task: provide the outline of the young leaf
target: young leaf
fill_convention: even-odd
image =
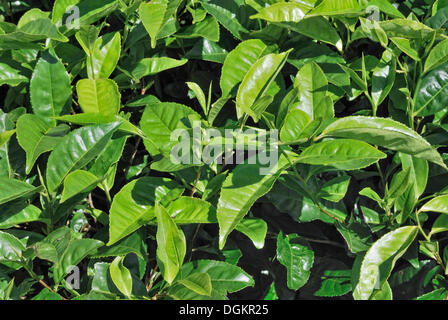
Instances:
[[[6,178],[4,177],[0,177],[0,204],[1,204],[23,197],[28,197],[40,191],[41,189],[40,187],[36,187],[29,184],[25,182],[19,180]]]
[[[182,267],[179,277],[181,279],[185,278],[194,273],[206,273],[210,276],[213,290],[221,292],[230,293],[238,291],[249,286],[254,286],[255,283],[251,276],[239,267],[222,261],[212,260],[198,260],[186,263]]]
[[[200,199],[188,197],[183,196],[170,203],[168,207],[166,208],[170,215],[172,217],[176,224],[205,223],[217,223],[216,213],[216,209],[208,202]]]
[[[226,97],[230,95],[234,88],[242,81],[249,70],[256,61],[261,58],[268,47],[260,40],[256,39],[251,39],[240,43],[233,51],[228,54],[224,63],[221,76],[220,85],[222,93],[222,97]]]
[[[66,112],[71,103],[72,91],[70,84],[70,78],[63,64],[58,58],[53,50],[46,50],[37,63],[30,81],[30,98],[34,114],[43,117],[44,120],[48,122],[53,122],[55,121],[48,118],[56,116]]]
[[[39,156],[46,152],[51,151],[56,147],[63,137],[68,132],[69,127],[65,125],[61,125],[57,127],[54,127],[35,115],[29,114],[25,114],[18,119],[17,124],[17,138],[20,145],[26,152],[26,173],[29,174]]]
[[[294,81],[294,86],[298,88],[299,90],[300,109],[308,114],[311,119],[326,118],[335,116],[334,115],[333,105],[326,102],[326,99],[328,84],[327,78],[321,68],[316,63],[312,62],[307,64],[300,69]]]
[[[369,143],[405,153],[430,161],[445,167],[442,159],[439,153],[423,138],[417,133],[406,126],[398,122],[391,119],[361,116],[352,116],[339,119],[327,127],[322,134],[325,136],[332,136],[344,138],[353,138],[365,141]]]
[[[390,52],[386,51],[383,54],[383,55],[379,65],[373,70],[372,81],[372,91],[371,95],[374,102],[376,108],[382,103],[389,94],[390,90],[391,90],[395,80],[396,66],[396,60]]]
[[[359,280],[353,293],[354,298],[358,300],[368,300],[374,291],[375,287],[381,288],[388,278],[396,262],[406,251],[415,238],[418,232],[417,226],[405,226],[392,231],[388,233],[375,242],[367,252],[362,262],[360,271]]]
[[[94,189],[100,180],[98,177],[86,171],[82,170],[76,170],[67,175],[64,181],[64,188],[62,193],[61,202],[62,203],[74,196],[80,193],[89,192]]]
[[[243,111],[253,117],[255,121],[258,121],[258,117],[253,108],[254,103],[266,94],[268,88],[275,79],[286,62],[287,57],[290,51],[279,54],[269,54],[262,58],[256,61],[248,71],[243,80],[238,90],[236,103],[237,109],[237,113],[240,117]]]
[[[262,19],[271,22],[297,22],[303,19],[308,11],[312,8],[301,3],[294,2],[290,2],[286,3],[282,2],[283,3],[276,3],[262,9],[256,14],[251,16],[251,19]]]
[[[298,162],[315,165],[332,166],[341,170],[354,170],[366,167],[376,162],[381,159],[386,158],[386,154],[378,150],[365,142],[348,139],[338,139],[336,140],[331,140],[318,143],[307,148],[303,151],[298,159]]]
[[[238,165],[228,176],[224,182],[222,187],[220,196],[217,207],[217,216],[220,229],[219,234],[219,246],[221,250],[224,247],[227,237],[236,227],[244,217],[257,199],[269,192],[276,180],[285,168],[289,166],[288,160],[282,155],[279,159],[277,164],[273,167],[267,175],[260,175],[260,169],[264,167],[259,164],[251,164],[247,163]]]
[[[117,64],[120,57],[121,47],[121,37],[119,32],[112,34],[107,34],[95,40],[94,46],[92,52],[87,58],[87,69],[88,75],[90,79],[107,79],[111,75],[115,68]]]
[[[78,81],[76,87],[79,103],[85,113],[97,113],[106,116],[117,115],[119,111],[121,102],[121,96],[117,85],[113,80],[107,79],[83,79]]]
[[[124,256],[117,256],[110,265],[109,270],[111,278],[114,283],[120,291],[122,293],[127,297],[130,298],[132,291],[132,277],[130,272],[123,264]]]
[[[441,213],[448,214],[448,195],[442,195],[432,199],[424,204],[420,210],[422,212],[436,212]]]
[[[200,295],[211,296],[212,292],[212,284],[211,279],[209,274],[205,273],[194,273],[178,281],[180,283],[189,289],[195,292]]]
[[[424,73],[426,73],[439,66],[444,63],[448,62],[448,39],[445,40],[437,44],[430,52],[426,60],[424,68]]]
[[[206,11],[217,19],[223,27],[230,31],[234,37],[235,37],[241,41],[244,34],[250,32],[243,26],[242,26],[238,19],[235,19],[235,16],[239,14],[240,8],[234,1],[220,0],[200,0],[202,6]]]
[[[414,105],[414,114],[421,116],[430,116],[440,111],[445,108],[448,102],[448,63],[444,63],[431,71],[424,76],[416,90],[417,92]]]
[[[163,204],[180,196],[184,190],[175,182],[167,178],[145,177],[133,181],[124,186],[115,196],[112,203],[110,211],[110,218],[109,241],[106,245],[110,246],[147,223],[155,217],[154,212],[154,206],[156,201],[162,201]]]
[[[158,225],[156,239],[157,237],[157,260],[164,279],[170,284],[173,282],[181,268],[186,252],[186,240],[183,231],[179,229],[166,210],[156,201],[155,210],[155,215],[157,218]]]
[[[103,149],[119,126],[121,122],[115,122],[110,124],[94,125],[80,128],[73,131],[65,137],[56,147],[50,155],[47,163],[46,180],[49,192],[52,193],[58,188],[68,174],[75,170],[80,169],[86,165],[103,151]]]

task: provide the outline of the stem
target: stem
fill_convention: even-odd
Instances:
[[[193,197],[197,190],[197,188],[196,187],[199,180],[201,176],[202,170],[203,167],[201,166],[198,171],[193,187],[190,194],[190,197]]]
[[[417,223],[417,225],[420,231],[427,241],[429,242],[431,241],[430,238],[424,231],[419,220],[419,216],[418,216],[420,212],[421,211],[417,211],[415,212]]]

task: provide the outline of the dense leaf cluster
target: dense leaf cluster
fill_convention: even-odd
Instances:
[[[448,152],[448,0],[175,0],[38,0],[1,1],[0,11],[0,299],[326,299],[448,299]],[[175,162],[171,154],[181,141],[172,138],[176,132],[186,133],[188,162]],[[236,147],[214,154],[211,162],[196,155],[229,144]],[[237,149],[242,134],[246,139],[242,149]],[[278,137],[262,144],[261,137]],[[275,163],[262,161],[262,153]],[[251,153],[251,144],[259,153]]]

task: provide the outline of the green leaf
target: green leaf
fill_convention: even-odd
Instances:
[[[369,166],[381,159],[386,158],[386,154],[378,150],[365,142],[348,139],[339,139],[335,140],[331,140],[318,143],[306,148],[300,155],[297,162],[316,165],[332,166],[341,170],[354,170],[363,168]]]
[[[22,256],[22,252],[25,251],[25,247],[20,240],[13,236],[7,233],[0,231],[0,262],[14,261],[17,262],[21,261]]]
[[[417,94],[415,98],[414,107],[414,115],[423,116],[430,116],[444,109],[448,103],[448,63],[444,63],[431,71],[424,76],[416,90]]]
[[[386,281],[385,281],[381,288],[374,291],[369,300],[393,300],[393,295],[392,290],[388,282]]]
[[[440,288],[435,290],[420,296],[415,299],[418,300],[433,300],[431,301],[438,300],[446,300],[446,298],[448,295],[448,290],[447,290],[444,288]]]
[[[89,169],[89,172],[100,178],[107,175],[111,167],[118,163],[122,156],[125,145],[127,140],[127,136],[122,136],[115,138],[111,139],[102,153],[98,157],[93,164]]]
[[[78,41],[88,56],[92,55],[94,51],[95,46],[95,42],[96,42],[99,34],[99,30],[94,26],[88,25],[90,26],[82,26],[75,36]]]
[[[111,278],[114,283],[120,291],[122,293],[127,297],[130,298],[132,291],[132,277],[130,272],[123,264],[124,257],[117,256],[110,265],[109,270]]]
[[[228,51],[217,43],[204,38],[200,38],[193,47],[192,49],[185,54],[184,58],[191,59],[196,59],[214,62],[218,63],[223,64],[228,54]]]
[[[74,266],[76,266],[86,257],[104,244],[100,241],[92,239],[75,239],[70,241],[70,242],[60,258],[58,263],[55,267],[54,272],[54,279],[55,283],[60,283],[64,276],[71,272]]]
[[[357,0],[323,0],[319,5],[308,14],[310,16],[316,15],[327,16],[333,16],[342,15],[346,16],[355,14],[356,15],[361,14],[362,7],[359,4]]]
[[[307,242],[299,237],[297,234],[292,234],[284,236],[282,232],[280,232],[277,239],[277,260],[287,268],[287,287],[292,290],[297,290],[304,286],[308,281],[314,261],[314,253]]]
[[[220,81],[220,85],[223,97],[229,96],[235,87],[242,81],[249,70],[256,61],[261,58],[266,51],[267,47],[261,40],[255,39],[250,39],[242,42],[232,51],[228,54],[223,66]]]
[[[238,90],[236,104],[237,108],[237,112],[240,116],[242,111],[243,112],[251,116],[257,122],[260,116],[252,109],[257,100],[263,97],[266,93],[268,89],[279,73],[286,62],[286,60],[290,51],[279,54],[269,54],[258,60],[251,66],[244,78]]]
[[[392,37],[391,40],[399,49],[414,60],[416,61],[420,61],[422,59],[420,59],[418,51],[415,49],[413,45],[409,39],[396,37]]]
[[[378,9],[386,14],[391,17],[398,18],[405,18],[405,16],[391,3],[387,0],[369,0],[368,2],[368,6],[373,6],[378,8]]]
[[[141,3],[138,12],[141,19],[151,39],[151,45],[154,49],[158,38],[159,40],[159,35],[169,20],[175,13],[180,2],[177,0],[173,1],[163,0],[153,0],[148,3]]]
[[[83,170],[76,170],[67,175],[64,181],[64,188],[62,193],[61,202],[62,203],[74,196],[81,193],[85,193],[89,192],[94,189],[100,180],[97,176],[93,175],[93,174]]]
[[[140,80],[142,78],[146,76],[155,75],[161,72],[166,70],[171,69],[185,65],[189,61],[185,59],[178,60],[166,57],[155,57],[153,58],[144,58],[138,61],[137,63],[126,69],[136,80]]]
[[[235,1],[219,0],[201,0],[201,5],[206,11],[217,19],[222,25],[225,28],[231,32],[233,36],[240,40],[242,40],[243,35],[249,32],[245,27],[241,25],[237,18],[238,13],[242,8],[233,4],[237,4]]]
[[[424,204],[419,211],[424,212],[436,212],[441,213],[448,214],[448,195],[443,195],[434,198]]]
[[[264,220],[255,218],[246,218],[241,221],[235,228],[237,231],[241,232],[247,236],[253,242],[254,246],[258,249],[262,249],[264,246],[268,227],[266,222]]]
[[[87,69],[88,75],[90,79],[107,79],[111,75],[115,68],[117,64],[120,57],[121,47],[121,37],[119,32],[115,32],[114,34],[110,33],[96,39],[93,49],[91,53],[87,58]]]
[[[67,110],[71,104],[72,91],[69,76],[62,62],[57,57],[53,50],[49,50],[44,52],[42,56],[37,63],[30,81],[30,98],[34,114],[43,117],[45,121],[55,121],[47,119],[48,118],[60,115],[62,113],[67,113]]]
[[[430,52],[425,62],[424,69],[424,73],[426,73],[431,70],[447,62],[448,62],[448,39],[445,40],[437,44]]]
[[[173,147],[179,143],[178,141],[172,141],[171,136],[172,132],[177,129],[184,129],[188,130],[189,128],[185,123],[187,119],[200,121],[200,117],[197,113],[187,106],[175,103],[158,103],[160,104],[151,105],[146,108],[142,116],[140,123],[141,129],[150,140],[145,140],[144,143],[149,152],[153,156],[159,154],[161,152],[169,157]],[[190,123],[190,128],[192,127],[192,123]]]
[[[254,15],[249,18],[254,19],[262,19],[271,22],[297,22],[303,19],[311,7],[297,2],[290,2],[286,3],[282,2],[280,3],[276,3],[264,8]]]
[[[282,142],[291,143],[296,142],[302,139],[308,139],[313,133],[316,129],[316,122],[313,122],[311,118],[306,112],[299,109],[292,109],[286,116],[283,127],[281,129],[280,134],[280,138]]]
[[[440,215],[434,222],[432,226],[431,233],[431,235],[434,234],[448,231],[448,215],[442,214],[444,215]]]
[[[130,234],[153,219],[154,219],[154,206],[156,201],[162,201],[162,205],[180,196],[184,190],[175,182],[167,178],[145,177],[133,181],[124,186],[115,196],[112,203],[110,211],[110,234],[108,246],[112,245],[124,237]]]
[[[205,95],[203,91],[199,85],[193,82],[186,82],[186,83],[189,88],[189,89],[193,91],[204,113],[204,115],[207,115],[208,114],[207,105],[207,101]]]
[[[35,40],[42,40],[48,38],[54,40],[63,42],[67,42],[68,38],[61,34],[58,30],[56,26],[52,24],[51,20],[48,18],[49,14],[48,12],[44,12],[37,8],[34,8],[27,11],[20,19],[17,25],[17,30],[19,33],[23,33]]]
[[[326,100],[328,84],[327,78],[321,68],[316,63],[312,62],[303,66],[299,71],[294,81],[294,86],[298,88],[299,90],[300,110],[304,111],[311,119],[326,118],[330,118],[334,117],[334,113],[333,106],[330,98],[330,105]]]
[[[259,164],[251,164],[247,163],[238,165],[228,176],[224,182],[222,187],[220,196],[217,207],[217,216],[220,229],[219,234],[219,246],[221,250],[224,247],[227,237],[236,227],[242,220],[257,199],[269,192],[276,180],[281,174],[283,169],[289,166],[288,160],[282,155],[275,166],[269,170],[267,175],[261,175],[260,169],[266,167]]]
[[[2,132],[0,135],[0,147],[1,147],[7,143],[10,139],[16,132],[16,130],[9,130]]]
[[[206,19],[198,23],[192,25],[188,27],[184,30],[175,34],[175,37],[180,38],[190,39],[197,38],[205,38],[211,41],[218,42],[220,37],[219,26],[218,22],[215,17],[209,15]]]
[[[10,86],[14,87],[22,83],[24,83],[28,82],[28,78],[20,73],[21,73],[21,71],[14,68],[6,63],[1,63],[0,61],[0,86],[6,84]]]
[[[47,185],[49,192],[53,193],[60,185],[68,174],[73,171],[81,168],[85,166],[102,152],[104,148],[120,124],[120,122],[115,122],[110,124],[94,125],[80,128],[73,131],[63,138],[63,139],[56,147],[49,157],[47,165],[46,178]]]
[[[81,113],[73,115],[68,115],[57,117],[54,119],[74,124],[86,126],[90,125],[109,124],[117,121],[121,123],[118,130],[121,131],[144,138],[146,138],[142,131],[134,125],[128,120],[119,115],[105,115],[98,113]]]
[[[347,192],[350,182],[351,177],[347,175],[344,175],[337,177],[328,181],[324,184],[320,190],[318,195],[322,198],[334,202],[338,202],[344,198]]]
[[[304,35],[312,39],[324,42],[335,46],[341,53],[343,49],[343,44],[341,39],[337,31],[334,27],[328,20],[323,17],[319,16],[314,16],[302,20],[296,23],[291,23],[285,22],[278,24],[289,29]]]
[[[211,105],[209,113],[207,117],[207,119],[210,125],[212,125],[219,113],[222,109],[229,99],[221,97],[216,102]]]
[[[39,208],[33,205],[19,205],[15,201],[8,204],[1,206],[0,225],[0,229],[8,229],[15,226],[25,223],[37,221],[47,223],[48,219],[44,218],[42,212]]]
[[[117,85],[113,80],[107,79],[83,79],[78,81],[76,87],[79,103],[85,113],[98,113],[105,116],[112,115],[117,115],[119,111],[121,102],[121,96]]]
[[[58,263],[58,253],[54,245],[44,242],[38,242],[32,246],[34,252],[38,258],[52,262],[56,264]]]
[[[213,289],[214,290],[222,292],[235,292],[249,286],[254,286],[255,283],[251,276],[239,267],[222,261],[210,260],[197,260],[183,264],[180,274],[179,275],[179,280],[185,278],[194,273],[205,273],[210,276]]]
[[[373,19],[371,20],[363,18],[360,18],[361,26],[362,31],[366,34],[365,35],[373,41],[378,42],[384,47],[387,47],[388,43],[388,38],[385,32],[381,28],[377,21]]]
[[[375,287],[381,288],[389,276],[396,262],[406,251],[415,238],[418,232],[417,226],[405,226],[392,231],[383,236],[373,244],[371,248],[367,252],[362,262],[360,271],[359,280],[353,293],[354,298],[358,300],[368,300],[374,291]]]
[[[422,159],[416,158],[410,155],[402,153],[398,153],[402,164],[403,169],[409,168],[411,176],[410,178],[413,183],[415,191],[415,195],[418,199],[424,192],[426,188],[428,180],[429,167],[427,161]]]
[[[387,193],[387,195],[388,203],[392,203],[394,201],[403,194],[407,190],[409,185],[411,182],[411,172],[410,167],[399,172],[394,175],[391,181],[390,188]]]
[[[371,96],[376,108],[382,103],[389,94],[389,93],[392,88],[395,81],[396,65],[396,61],[393,55],[389,52],[385,51],[379,64],[373,71],[372,78],[372,91]]]
[[[92,24],[116,10],[119,2],[115,0],[56,0],[53,7],[52,22],[61,27],[62,32],[73,30],[77,22],[81,26]],[[74,17],[72,24],[68,23],[71,21],[65,21],[64,18],[68,14],[73,14],[75,11],[69,10],[74,4],[79,8],[80,18]]]
[[[351,116],[339,119],[327,127],[322,134],[325,136],[332,136],[346,138],[353,138],[365,141],[372,144],[377,145],[393,150],[402,152],[423,159],[436,163],[444,167],[443,161],[439,153],[423,138],[417,133],[406,126],[398,122],[391,119],[361,116]]]
[[[385,31],[389,38],[394,37],[398,37],[407,39],[424,40],[428,40],[432,38],[436,32],[435,30],[416,20],[399,18],[398,19],[386,20],[380,21],[379,23],[382,29]],[[436,39],[441,38],[436,36]]]
[[[0,204],[1,204],[23,197],[28,197],[40,191],[42,187],[36,187],[29,184],[25,182],[19,180],[6,178],[4,177],[0,177]]]
[[[216,213],[216,209],[208,202],[200,199],[182,196],[169,204],[166,209],[177,225],[178,224],[203,223],[217,223]]]
[[[212,292],[212,284],[210,275],[206,273],[194,273],[178,281],[178,283],[180,283],[189,289],[195,292],[200,295],[211,296]]]
[[[156,238],[157,240],[157,260],[164,279],[170,284],[172,283],[181,269],[186,252],[186,241],[185,236],[181,229],[179,229],[167,211],[156,201],[155,210],[155,215],[157,218],[158,225]]]
[[[51,151],[56,147],[63,137],[68,132],[69,127],[65,125],[61,125],[57,127],[54,127],[36,115],[26,114],[20,117],[17,122],[17,138],[20,145],[26,152],[26,173],[29,174],[39,156],[46,152]]]
[[[346,294],[352,290],[351,281],[350,283],[351,275],[351,270],[325,270],[322,278],[322,282],[321,286],[318,291],[314,292],[315,296],[322,297],[332,297],[341,296]]]

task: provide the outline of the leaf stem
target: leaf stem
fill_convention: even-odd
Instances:
[[[429,236],[425,233],[422,227],[419,219],[419,215],[420,211],[415,211],[416,219],[418,228],[427,241],[429,242],[431,241]]]

